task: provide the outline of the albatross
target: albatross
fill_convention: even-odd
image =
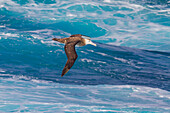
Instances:
[[[57,41],[61,43],[63,43],[66,45],[64,46],[65,52],[66,54],[68,59],[66,63],[64,68],[63,69],[61,76],[62,77],[70,70],[76,60],[78,56],[75,50],[75,46],[77,45],[80,46],[84,46],[88,44],[90,44],[94,46],[96,46],[96,44],[91,41],[90,38],[90,37],[84,35],[78,34],[74,34],[76,35],[71,35],[70,37],[66,38],[58,39],[60,38],[54,38],[51,40]]]

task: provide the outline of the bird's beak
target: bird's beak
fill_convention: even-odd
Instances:
[[[96,44],[91,41],[90,44],[94,46],[98,46]]]

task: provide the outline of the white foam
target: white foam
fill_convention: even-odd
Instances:
[[[126,59],[114,57],[114,59],[118,60],[124,63],[127,63],[128,61]]]
[[[167,17],[170,11],[168,8],[164,8],[157,10],[152,10],[148,9],[148,7],[126,1],[118,0],[114,1],[110,0],[103,0],[103,2],[99,1],[91,1],[91,0],[87,2],[83,1],[79,1],[75,0],[71,1],[58,1],[57,3],[51,4],[43,4],[45,3],[36,4],[34,0],[30,0],[28,4],[22,5],[18,4],[15,2],[11,0],[1,0],[0,2],[2,7],[8,8],[8,10],[13,11],[20,13],[26,17],[27,18],[31,18],[31,20],[35,21],[42,22],[50,20],[55,22],[59,21],[68,21],[66,20],[72,21],[73,19],[78,20],[83,18],[87,18],[91,20],[95,20],[94,24],[99,27],[106,30],[107,32],[104,36],[98,37],[97,40],[117,39],[115,40],[117,41],[111,41],[107,42],[108,44],[121,45],[125,44],[127,46],[147,49],[146,43],[142,43],[143,40],[149,41],[153,41],[155,43],[163,42],[165,46],[166,45],[169,45],[168,41],[162,41],[166,38],[168,40],[168,38],[163,36],[165,34],[166,36],[166,33],[157,33],[160,31],[164,31],[169,32],[169,26],[159,25],[160,24],[155,24],[149,21],[144,21],[144,20],[147,16],[145,15],[152,14],[161,15],[160,12],[165,12]],[[107,19],[109,18],[113,18],[117,21],[116,25],[109,25],[104,23],[103,20]],[[118,10],[114,10],[106,11],[101,8],[101,6],[107,6],[112,8],[118,8]],[[82,7],[82,11],[73,10],[68,8],[78,6]],[[96,9],[93,11],[88,11],[85,6],[95,7]],[[122,18],[120,17],[114,16],[112,16],[115,14],[123,14],[126,16]],[[138,42],[139,44],[133,43],[135,44],[127,45],[128,41],[133,42],[133,40]],[[156,39],[156,40],[152,37],[148,38],[148,34],[151,35],[155,35]],[[161,47],[154,45],[150,48],[157,49]],[[55,30],[51,32],[46,33],[49,35],[53,35],[52,34]],[[122,8],[126,8],[131,10],[122,10]],[[139,29],[138,25],[145,26],[140,28]],[[131,15],[135,18],[133,19],[128,15]],[[159,6],[155,6],[155,5],[151,7],[161,7]],[[100,10],[101,14],[97,13]],[[63,13],[60,10],[67,13]],[[148,11],[144,11],[146,10],[150,10],[150,12]],[[69,37],[69,35],[71,34],[67,33]],[[37,33],[40,31],[36,31]]]
[[[58,20],[55,18],[49,18],[52,20]]]
[[[99,52],[96,52],[96,53],[101,55],[104,56],[109,56],[107,54]]]
[[[3,8],[4,6],[5,5],[0,5],[0,8]]]
[[[122,113],[121,111],[111,110],[98,109],[93,109],[94,112],[108,112],[119,113],[119,112]]]
[[[139,69],[141,67],[136,66],[131,59],[131,61],[129,61],[127,60],[122,58],[112,57],[115,59],[120,61],[124,63],[127,63],[132,66]],[[138,64],[141,64],[141,62],[138,62]]]
[[[111,0],[105,0],[102,2],[111,3]]]
[[[88,54],[88,53],[84,51],[80,51],[81,53]]]
[[[32,82],[38,83],[42,83],[47,84],[51,82],[51,81],[40,80],[36,79],[31,79]]]
[[[0,24],[0,28],[3,28],[7,26],[1,25]]]
[[[89,62],[93,62],[93,60],[85,58],[80,60],[83,62],[86,62],[84,61]]]
[[[168,100],[170,96],[170,92],[157,88],[153,88],[141,86],[127,85],[94,85],[96,86],[90,85],[80,85],[60,84],[52,82],[39,82],[42,80],[36,80],[34,79],[30,81],[25,81],[21,79],[1,79],[0,86],[1,91],[0,95],[3,100],[1,100],[1,103],[6,103],[5,106],[9,105],[18,105],[27,106],[29,111],[35,104],[37,109],[43,105],[43,110],[45,111],[53,109],[64,111],[83,111],[88,112],[86,111],[101,112],[115,112],[119,111],[124,112],[123,108],[124,109],[129,109],[129,108],[133,110],[134,107],[138,109],[138,108],[143,110],[141,111],[145,111],[145,109],[149,109],[154,112],[158,110],[152,108],[157,108],[162,112],[169,110],[169,105]],[[15,98],[15,103],[14,100],[14,96]],[[24,77],[19,77],[22,78]]]
[[[0,34],[1,36],[12,37],[19,37],[18,34],[6,33],[2,32],[4,33]]]
[[[99,63],[106,64],[106,62],[93,60],[85,58],[82,58],[81,61],[83,62],[94,63],[92,64]]]
[[[44,39],[38,35],[32,34],[34,35],[30,35],[34,38],[37,39]]]
[[[67,13],[66,16],[71,17],[77,17],[77,15],[69,13]]]

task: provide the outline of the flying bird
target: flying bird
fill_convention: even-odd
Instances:
[[[64,46],[65,52],[66,54],[68,59],[62,72],[61,77],[65,75],[70,69],[72,67],[78,56],[75,50],[75,45],[82,46],[86,46],[84,45],[90,44],[96,46],[96,44],[91,41],[90,38],[90,37],[84,35],[78,34],[73,35],[69,36],[71,37],[59,39],[58,38],[54,38],[51,40],[57,41],[61,43],[63,43],[66,45]]]

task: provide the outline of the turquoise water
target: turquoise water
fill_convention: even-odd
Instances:
[[[88,113],[108,112],[135,113],[152,113],[156,112],[163,113],[168,113],[170,110],[169,104],[170,104],[170,44],[170,0],[164,0],[132,0],[89,0],[85,1],[71,0],[0,0],[0,113],[20,112],[31,113],[79,112]],[[89,45],[82,47],[76,47],[78,58],[71,70],[62,78],[60,76],[67,59],[64,50],[64,45],[50,40],[55,37],[61,38],[70,36],[72,34],[83,34],[91,37],[92,41],[96,43],[96,47]]]

